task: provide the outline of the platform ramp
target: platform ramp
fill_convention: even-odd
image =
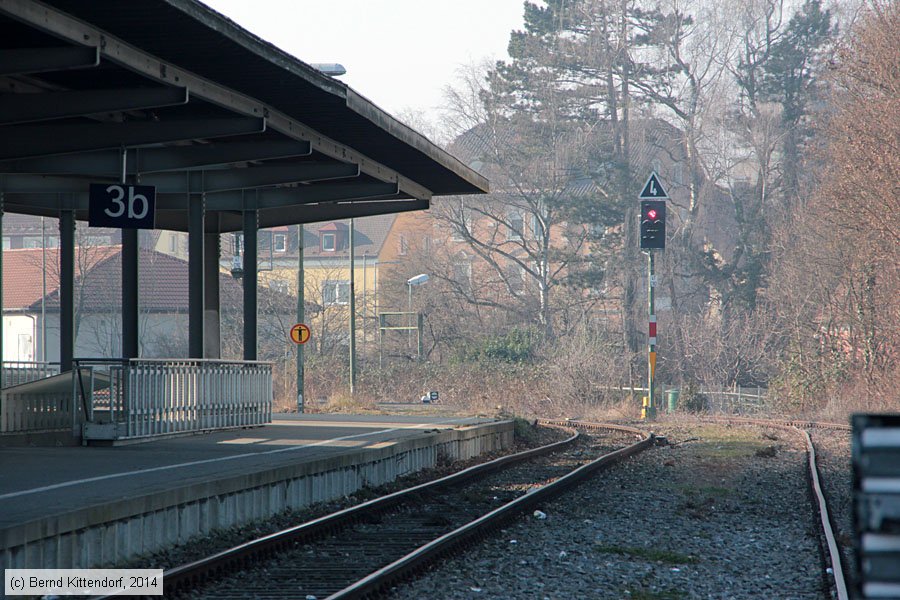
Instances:
[[[75,359],[76,382],[75,389],[85,410],[82,438],[86,441],[126,442],[185,433],[264,425],[271,421],[273,395],[271,363],[256,361],[232,361],[197,359]]]
[[[0,391],[0,434],[17,434],[47,431],[72,430],[79,433],[84,414],[82,407],[72,401],[75,397],[71,371],[5,388]],[[98,380],[96,385],[103,386],[103,382]]]

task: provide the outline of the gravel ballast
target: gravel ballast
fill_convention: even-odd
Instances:
[[[799,436],[777,429],[670,421],[657,424],[657,432],[668,437],[671,446],[654,448],[600,474],[560,499],[539,508],[547,518],[524,517],[464,554],[455,555],[418,580],[396,587],[393,597],[441,599],[482,598],[536,598],[540,599],[597,598],[688,599],[692,598],[807,599],[832,597],[820,547],[820,536],[808,492],[805,451]],[[840,448],[828,464],[840,465]],[[840,478],[839,467],[822,476]],[[849,485],[849,473],[843,473],[843,485]]]

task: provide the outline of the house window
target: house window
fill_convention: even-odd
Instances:
[[[169,243],[169,252],[171,253],[175,253],[177,249],[177,240],[175,235],[174,234],[170,234],[168,239]]]
[[[350,285],[349,281],[326,281],[323,285],[323,303],[325,306],[336,305],[345,305],[349,304]]]
[[[525,268],[518,263],[512,261],[507,264],[506,273],[507,282],[511,290],[516,291],[520,291],[524,288],[526,273]]]
[[[23,247],[33,249],[44,247],[47,248],[58,248],[58,237],[46,235],[43,238],[39,236],[27,236],[23,238]]]
[[[457,262],[453,264],[453,277],[454,279],[464,291],[468,291],[471,286],[472,267],[471,262],[466,261],[464,262]]]
[[[458,242],[465,241],[467,236],[471,235],[472,229],[472,218],[470,214],[464,213],[459,221],[452,222],[453,230],[450,240]]]
[[[82,239],[82,243],[86,246],[101,246],[110,245],[112,242],[112,238],[109,236],[87,235]]]
[[[405,236],[401,234],[398,239],[398,254],[401,256],[406,256],[408,252],[408,242]]]
[[[332,252],[336,250],[336,234],[332,233],[322,233],[322,250]]]
[[[18,351],[17,360],[22,361],[29,362],[34,360],[34,341],[31,334],[18,334]]]
[[[534,239],[539,240],[543,239],[544,235],[544,228],[541,220],[539,214],[532,214],[531,225],[531,231]]]
[[[287,248],[287,238],[286,234],[273,234],[273,248],[275,252],[286,252]]]
[[[507,240],[521,240],[524,226],[523,216],[519,211],[513,210],[508,212],[508,223]]]
[[[270,279],[268,282],[268,288],[276,292],[283,293],[289,293],[289,282],[283,279]]]

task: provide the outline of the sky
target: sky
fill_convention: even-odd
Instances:
[[[486,59],[506,59],[510,31],[522,28],[523,0],[201,0],[246,29],[307,63],[341,63],[348,73],[338,78],[390,114],[412,112],[430,120],[441,107],[444,87],[453,84],[459,69]]]

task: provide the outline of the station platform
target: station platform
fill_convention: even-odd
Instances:
[[[422,415],[368,415],[280,414],[267,426],[186,436],[116,447],[0,447],[0,568],[84,568],[110,565],[210,531],[263,518],[290,508],[297,508],[349,494],[363,487],[379,485],[447,459],[463,459],[510,446],[513,438],[513,423],[488,419]]]

